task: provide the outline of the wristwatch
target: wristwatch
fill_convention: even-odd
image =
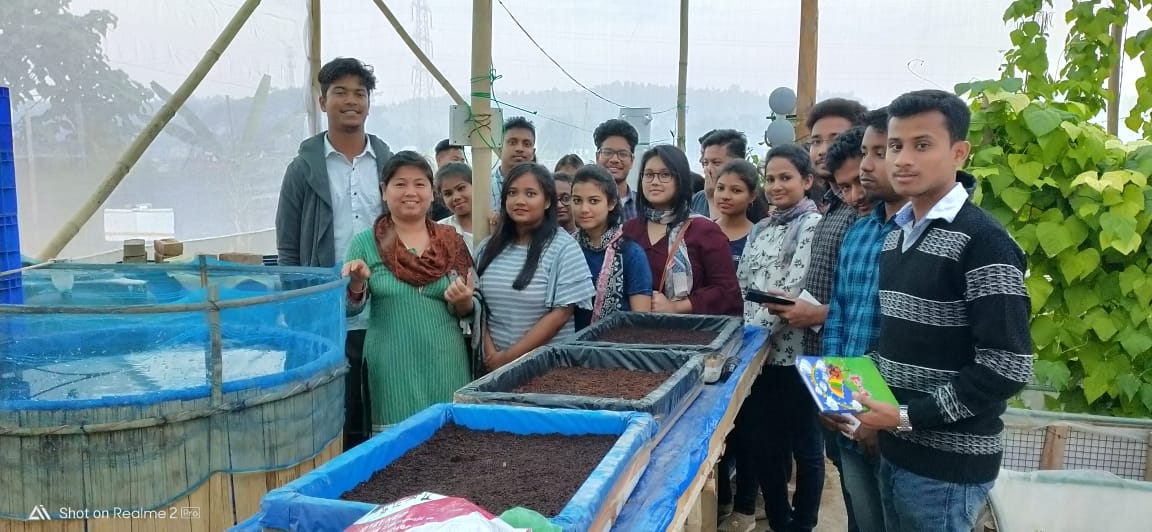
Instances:
[[[913,430],[911,425],[907,405],[899,405],[899,413],[898,424],[896,430],[898,432],[909,432]]]

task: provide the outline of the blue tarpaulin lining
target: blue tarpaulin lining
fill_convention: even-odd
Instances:
[[[263,532],[263,527],[261,524],[261,520],[263,517],[263,513],[259,512],[248,519],[237,524],[233,527],[229,528],[227,532]]]
[[[743,333],[743,346],[739,353],[739,365],[726,382],[706,386],[693,403],[663,437],[653,451],[648,466],[615,522],[613,529],[624,532],[665,530],[670,526],[676,511],[678,500],[694,480],[709,451],[710,440],[726,412],[741,376],[751,369],[749,364],[767,339],[766,330],[756,327],[745,327]]]
[[[374,508],[373,504],[339,500],[338,498],[432,436],[441,427],[450,422],[474,430],[494,430],[519,434],[557,434],[572,435],[605,434],[621,435],[617,442],[561,512],[550,521],[568,531],[583,531],[588,529],[601,506],[639,452],[652,440],[657,431],[657,423],[649,414],[631,412],[585,411],[487,405],[458,405],[441,404],[430,407],[296,480],[267,494],[263,500],[261,525],[267,528],[310,532],[341,531]]]

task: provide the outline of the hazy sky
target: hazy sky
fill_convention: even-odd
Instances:
[[[854,93],[870,106],[881,106],[903,91],[927,87],[951,88],[958,82],[995,76],[1009,37],[1000,17],[1010,0],[824,0],[820,12],[818,90]],[[577,79],[590,86],[619,81],[668,85],[677,83],[679,0],[502,0],[509,9],[545,49]],[[688,85],[697,88],[737,87],[767,93],[780,85],[795,86],[800,0],[693,0],[690,5]],[[240,0],[74,0],[73,11],[107,7],[121,18],[106,47],[114,64],[142,81],[158,80],[171,89],[180,83],[240,4]],[[245,29],[196,94],[252,95],[262,73],[272,74],[274,86],[303,85],[307,76],[305,52],[306,0],[265,0]],[[419,65],[371,0],[323,0],[323,57],[357,56],[374,65],[380,81],[374,101],[386,104],[419,95],[413,76]],[[495,93],[576,87],[531,44],[497,1],[493,9],[493,60],[498,76]],[[467,0],[425,0],[427,38],[434,61],[461,93],[467,94],[470,75],[471,2]],[[419,32],[411,0],[386,0],[413,35]],[[1071,0],[1055,0],[1052,41],[1059,44],[1066,33],[1063,13]],[[675,105],[675,101],[619,102],[662,110]],[[1134,98],[1133,76],[1125,77],[1126,99]],[[443,94],[433,81],[429,95]]]

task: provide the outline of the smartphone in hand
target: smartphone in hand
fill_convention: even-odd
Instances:
[[[745,293],[745,299],[748,301],[760,304],[768,303],[782,305],[795,305],[795,300],[774,294],[772,294],[749,288]]]

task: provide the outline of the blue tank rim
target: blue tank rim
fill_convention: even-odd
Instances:
[[[220,273],[264,275],[289,274],[303,274],[332,279],[324,283],[306,287],[285,290],[257,296],[223,300],[212,303],[207,301],[198,303],[103,306],[57,305],[46,306],[13,304],[0,304],[0,315],[58,314],[154,314],[207,311],[217,309],[241,308],[303,297],[345,287],[349,281],[339,275],[339,271],[329,268],[285,266],[262,266],[227,264],[212,264],[207,268],[209,275]],[[170,264],[111,264],[55,263],[36,269],[49,271],[54,270],[93,271],[112,270],[127,273],[161,273],[182,272],[199,274],[201,267],[197,264],[174,265]]]

